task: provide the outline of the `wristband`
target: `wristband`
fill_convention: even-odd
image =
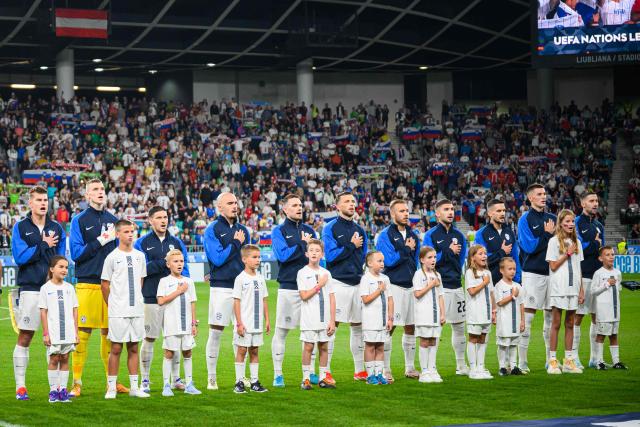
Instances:
[[[48,332],[49,331],[43,331],[43,337],[47,337],[49,335]]]

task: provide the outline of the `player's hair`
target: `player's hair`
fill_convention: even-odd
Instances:
[[[526,190],[526,194],[528,195],[533,191],[537,189],[544,189],[544,187],[542,184],[538,183],[534,183],[530,185],[529,185]]]
[[[324,253],[324,244],[322,240],[318,239],[311,239],[307,244],[307,248],[312,245],[316,245],[320,247]]]
[[[602,255],[604,251],[609,250],[615,251],[613,247],[609,245],[604,245],[606,246],[602,246],[599,250],[599,255]]]
[[[247,256],[250,252],[254,252],[255,251],[260,252],[260,248],[256,245],[252,244],[247,244],[241,248],[241,256],[243,257]]]
[[[505,257],[501,259],[499,263],[499,268],[501,269],[508,263],[512,263],[516,265],[517,265],[515,259],[511,257]]]
[[[177,249],[172,249],[166,254],[165,259],[167,261],[169,261],[172,256],[179,256],[184,258],[184,256],[181,250]]]
[[[382,252],[377,250],[373,250],[373,251],[368,252],[365,258],[365,267],[367,267],[369,266],[369,262],[375,254],[382,254]]]
[[[349,191],[342,191],[336,195],[336,203],[339,203],[341,198],[347,196],[351,196],[355,198],[355,196],[353,196],[353,193]]]
[[[560,254],[565,254],[568,248],[566,241],[569,240],[578,248],[578,241],[577,234],[575,228],[569,233],[564,231],[561,225],[565,218],[569,216],[575,218],[575,213],[568,209],[563,209],[559,214],[557,219],[556,226],[555,234],[558,239],[560,251]]]
[[[594,195],[594,196],[598,197],[598,195],[595,191],[589,190],[584,192],[583,192],[580,197],[580,200],[583,201],[590,196]]]
[[[29,194],[30,198],[33,198],[35,194],[48,194],[47,189],[41,186],[36,185],[29,190]]]
[[[436,202],[435,208],[437,209],[444,205],[449,204],[453,204],[451,200],[447,199],[442,199]]]
[[[167,210],[163,207],[159,205],[155,205],[149,210],[148,217],[151,218],[157,213],[160,212],[167,212]]]
[[[397,205],[404,204],[406,205],[407,203],[408,202],[402,199],[395,199],[393,200],[392,200],[389,206],[389,209],[392,210]]]
[[[47,278],[49,281],[52,277],[52,272],[51,270],[56,266],[58,262],[63,261],[67,262],[68,265],[68,261],[64,256],[60,255],[54,255],[49,262]]]
[[[283,199],[284,204],[287,204],[290,200],[295,199],[297,199],[301,200],[301,197],[296,194],[292,193],[288,193]]]
[[[85,189],[88,189],[89,185],[92,184],[103,184],[101,180],[97,178],[91,178],[93,179],[89,179],[85,184]]]
[[[505,202],[499,199],[495,198],[491,200],[490,200],[487,205],[487,209],[489,209],[494,206],[498,204],[504,204]]]
[[[486,251],[485,247],[481,245],[474,245],[469,249],[467,262],[468,268],[472,270],[473,276],[475,279],[479,278],[477,273],[481,268],[475,263],[473,259],[476,254],[482,250]],[[487,269],[486,268],[481,269]]]
[[[120,231],[121,228],[127,226],[131,226],[135,228],[135,223],[127,219],[120,219],[115,223],[115,227],[116,231]]]

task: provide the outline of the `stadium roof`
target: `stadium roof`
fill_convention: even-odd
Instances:
[[[0,73],[50,73],[55,66],[55,53],[66,46],[74,48],[77,74],[95,73],[94,59],[101,59],[100,67],[110,74],[126,76],[140,76],[152,69],[160,72],[207,68],[207,64],[219,68],[265,70],[293,69],[297,61],[305,57],[313,57],[316,70],[373,72],[417,72],[420,67],[432,69],[490,69],[498,67],[523,68],[530,66],[530,6],[528,0],[211,0],[110,0],[79,0],[55,1],[57,7],[102,8],[111,10],[110,35],[108,40],[68,39],[55,38],[52,28],[51,0],[3,0],[0,4]],[[48,72],[39,67],[50,67]]]

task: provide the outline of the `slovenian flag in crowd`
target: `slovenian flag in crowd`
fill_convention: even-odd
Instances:
[[[412,127],[408,127],[403,129],[402,139],[404,140],[408,140],[410,141],[419,139],[421,136],[421,130],[417,128]]]
[[[442,127],[438,125],[434,125],[430,126],[424,126],[422,129],[422,138],[431,139],[437,139],[441,137],[442,135]]]
[[[491,115],[493,110],[489,107],[485,106],[472,106],[468,108],[468,114],[470,115],[474,115],[480,117],[486,117]]]
[[[461,135],[462,140],[467,141],[473,140],[477,141],[482,139],[482,130],[477,128],[463,128]]]
[[[307,135],[307,140],[310,141],[319,141],[323,134],[322,132],[308,132]]]
[[[163,120],[154,122],[153,127],[163,132],[168,131],[176,121],[176,119],[172,117],[173,118],[168,118]]]
[[[80,133],[85,134],[92,133],[96,128],[96,122],[94,121],[82,121],[80,124]]]
[[[347,134],[342,135],[334,136],[331,138],[334,143],[338,145],[343,145],[347,144],[349,139],[349,135]]]
[[[272,240],[271,235],[270,233],[261,233],[259,236],[259,245],[266,246],[268,246],[272,244]]]
[[[439,163],[435,163],[432,168],[432,175],[435,176],[443,176],[444,174],[444,165],[443,165]]]

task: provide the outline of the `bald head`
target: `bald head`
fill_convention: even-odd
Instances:
[[[228,192],[222,192],[217,198],[217,208],[219,215],[221,215],[231,222],[237,221],[238,213],[238,204],[236,196],[232,193]]]

